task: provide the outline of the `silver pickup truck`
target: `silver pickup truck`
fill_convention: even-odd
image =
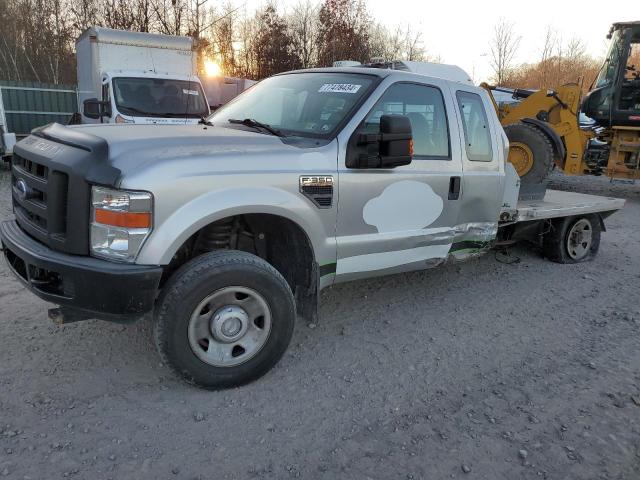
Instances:
[[[406,64],[390,69],[356,67],[317,69],[291,72],[267,78],[197,125],[87,125],[70,128],[55,124],[37,130],[16,145],[12,165],[12,193],[15,218],[0,224],[1,247],[12,271],[35,295],[60,306],[49,311],[52,318],[61,323],[93,318],[126,322],[153,315],[155,342],[164,361],[185,380],[210,389],[241,385],[262,376],[277,363],[289,344],[297,315],[314,320],[320,290],[336,283],[427,268],[477,256],[498,243],[529,239],[550,259],[565,264],[587,260],[597,253],[604,218],[623,206],[622,200],[549,191],[543,200],[518,201],[519,180],[507,158],[508,142],[485,91],[474,86],[462,70],[446,65]]]

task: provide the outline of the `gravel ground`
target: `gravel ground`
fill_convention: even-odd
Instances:
[[[556,188],[625,197],[628,205],[609,219],[600,254],[593,262],[572,266],[554,265],[528,249],[517,247],[511,253],[520,263],[502,264],[491,254],[466,264],[332,287],[323,293],[319,325],[298,324],[290,350],[272,372],[248,387],[213,393],[186,386],[161,365],[151,342],[149,322],[124,327],[94,320],[58,327],[46,320],[46,304],[27,292],[0,264],[0,477],[14,479],[90,478],[94,479],[185,478],[436,479],[453,478],[516,479],[638,479],[640,475],[640,304],[637,299],[640,275],[640,185],[611,184],[604,178],[553,177]],[[9,216],[7,171],[0,173],[0,218]]]

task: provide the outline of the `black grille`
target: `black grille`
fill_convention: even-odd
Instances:
[[[27,159],[21,157],[16,155],[12,158],[13,163],[17,166],[23,171],[28,173],[38,178],[47,179],[48,175],[48,167]]]
[[[45,235],[47,231],[47,225],[46,218],[31,211],[30,211],[19,204],[15,204],[15,210],[16,214],[21,220],[25,221],[25,220],[38,229]]]
[[[14,210],[19,227],[29,236],[54,250],[70,254],[85,255],[89,254],[89,233],[91,184],[114,186],[121,174],[120,170],[108,164],[108,144],[104,139],[84,132],[80,129],[71,129],[55,123],[35,130],[32,134],[15,145],[12,166],[12,194]]]
[[[67,232],[67,201],[68,177],[66,173],[55,170],[42,163],[14,154],[12,161],[12,194],[15,214],[20,225],[34,237],[48,245],[52,236],[63,242]]]

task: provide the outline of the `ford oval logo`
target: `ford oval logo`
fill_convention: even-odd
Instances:
[[[26,200],[27,198],[28,191],[28,187],[26,183],[23,179],[20,179],[16,181],[15,187],[17,192],[18,198],[22,201]]]

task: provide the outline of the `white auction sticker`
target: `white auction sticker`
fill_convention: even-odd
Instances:
[[[198,96],[199,94],[197,90],[193,90],[183,89],[183,94],[192,95]]]
[[[320,93],[344,93],[355,94],[361,87],[361,85],[353,84],[323,84],[318,91]]]

